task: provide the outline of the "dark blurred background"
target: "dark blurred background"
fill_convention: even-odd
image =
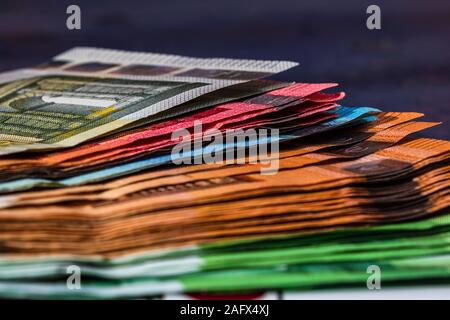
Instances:
[[[338,82],[347,94],[346,105],[366,105],[394,111],[417,111],[426,113],[426,120],[445,122],[441,126],[427,131],[428,136],[450,140],[450,1],[418,0],[401,1],[329,0],[302,1],[298,0],[259,0],[255,1],[237,0],[218,1],[208,0],[129,0],[123,1],[101,0],[40,0],[0,0],[0,71],[33,65],[47,60],[58,53],[75,46],[89,46],[179,54],[201,57],[224,57],[270,59],[283,59],[299,61],[302,65],[273,78],[303,82]],[[82,13],[82,29],[70,31],[66,27],[66,7],[71,4],[80,5]],[[371,3],[381,6],[382,30],[366,29],[366,9]]]

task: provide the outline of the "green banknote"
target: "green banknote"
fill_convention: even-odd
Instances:
[[[299,289],[328,288],[338,286],[365,287],[368,276],[367,271],[368,266],[375,265],[380,266],[383,283],[390,283],[442,280],[448,279],[450,255],[450,214],[423,220],[391,225],[346,229],[309,236],[283,236],[275,238],[240,242],[228,242],[174,250],[161,255],[150,253],[113,260],[83,259],[50,258],[33,260],[14,260],[2,259],[0,269],[0,295],[7,297],[101,298],[114,298],[133,297],[180,292],[215,291],[239,291],[269,289]],[[69,290],[64,280],[67,273],[67,268],[74,265],[79,267],[85,280],[80,290]]]
[[[33,68],[16,70],[0,74],[0,155],[14,153],[27,150],[59,148],[73,146],[90,139],[127,127],[136,122],[142,124],[145,120],[160,113],[171,115],[183,112],[179,107],[176,112],[166,113],[173,107],[187,102],[216,90],[268,76],[274,73],[283,71],[297,64],[291,62],[224,59],[199,59],[168,55],[129,52],[90,48],[75,48],[55,57],[51,62]],[[192,106],[184,106],[188,109],[193,110]]]

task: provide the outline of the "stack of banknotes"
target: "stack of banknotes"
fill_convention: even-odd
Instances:
[[[411,288],[447,283],[450,279],[450,142],[425,137],[419,132],[439,124],[419,120],[422,114],[414,112],[391,112],[377,108],[345,105],[344,93],[333,83],[289,83],[261,79],[296,66],[294,62],[223,59],[208,59],[91,48],[74,48],[41,65],[0,73],[0,298],[146,298],[185,294],[220,295],[247,295],[265,291],[312,292],[329,289],[356,288],[370,290],[394,286]]]

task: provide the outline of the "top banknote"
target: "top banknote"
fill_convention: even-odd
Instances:
[[[294,62],[227,59],[219,58],[209,59],[184,57],[180,56],[93,48],[74,48],[57,56],[47,63],[31,68],[15,70],[0,74],[0,155],[30,150],[63,148],[73,146],[85,141],[118,130],[138,121],[145,121],[164,111],[218,89],[265,77],[288,69],[298,64]]]

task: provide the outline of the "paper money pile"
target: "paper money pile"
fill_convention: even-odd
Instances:
[[[420,137],[414,134],[438,124],[416,120],[423,115],[413,112],[390,112],[368,107],[348,107],[341,104],[344,94],[332,83],[284,83],[260,79],[295,66],[293,62],[220,59],[198,59],[176,56],[76,47],[39,66],[0,74],[0,296],[12,298],[139,298],[184,293],[218,294],[229,293],[244,294],[269,290],[293,290],[302,292],[330,288],[349,288],[370,289],[394,285],[407,286],[448,282],[450,261],[450,142]],[[231,162],[217,161],[223,155],[230,156]],[[263,152],[269,156],[264,163],[259,157]],[[224,139],[231,133],[237,133],[232,140]]]

